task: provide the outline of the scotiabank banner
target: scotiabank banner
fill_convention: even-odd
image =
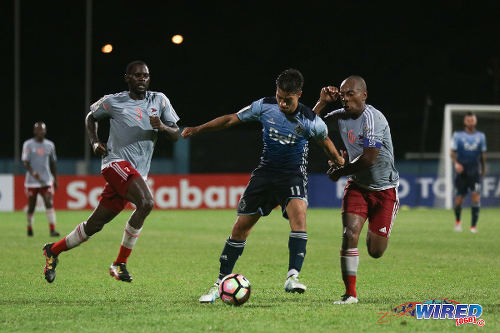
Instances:
[[[250,174],[204,174],[202,175],[151,175],[147,181],[152,191],[156,208],[165,209],[195,209],[218,208],[235,208],[250,178]],[[69,209],[74,210],[95,208],[98,204],[102,190],[106,182],[103,177],[97,176],[58,176],[59,186],[54,198],[54,205],[56,209]],[[24,176],[15,176],[15,210],[21,210],[25,208],[27,201],[24,191]]]
[[[155,202],[155,207],[161,209],[213,209],[236,208],[240,198],[250,178],[250,174],[191,174],[189,175],[152,175],[148,180]],[[105,181],[103,176],[58,176],[59,187],[55,195],[55,208],[76,210],[85,209],[92,209],[97,206]],[[418,176],[410,174],[400,174],[399,198],[402,205],[432,207],[436,205],[436,200],[442,200],[445,196],[443,179],[438,178],[434,175],[426,175]],[[343,192],[347,179],[342,177],[337,183],[331,182],[325,174],[309,174],[308,191],[309,207],[341,207]],[[488,175],[482,179],[481,194],[481,206],[500,206],[500,175]],[[14,210],[23,210],[28,202],[24,193],[24,176],[15,176],[14,197]],[[471,203],[469,194],[464,202],[467,206]],[[42,208],[42,201],[39,197],[38,207]],[[9,198],[8,192],[4,191],[4,197]]]

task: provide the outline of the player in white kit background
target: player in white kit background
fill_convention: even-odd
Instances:
[[[325,118],[337,120],[341,136],[347,151],[342,153],[345,160],[350,162],[339,168],[333,167],[328,171],[329,177],[335,182],[342,176],[350,176],[343,193],[342,208],[343,238],[340,254],[341,271],[346,290],[344,295],[334,304],[350,304],[358,302],[356,290],[356,276],[359,263],[358,240],[365,222],[368,218],[369,226],[366,239],[368,252],[373,258],[381,258],[388,245],[388,241],[399,206],[399,201],[397,191],[399,176],[398,172],[395,168],[392,140],[389,126],[385,116],[371,105],[366,104],[367,94],[367,88],[364,79],[359,76],[350,76],[341,83],[340,90],[333,86],[323,88],[320,94],[320,98],[314,109],[319,116],[328,104],[335,101],[340,97],[343,108],[328,113]]]
[[[134,61],[127,66],[125,77],[129,90],[105,96],[91,106],[90,111],[86,118],[86,127],[94,153],[102,158],[101,172],[107,182],[103,190],[99,204],[87,220],[77,225],[74,230],[58,242],[45,245],[43,249],[46,260],[44,272],[46,281],[54,282],[59,253],[73,248],[86,241],[120,213],[128,202],[133,203],[136,207],[126,224],[120,249],[117,257],[110,267],[110,274],[118,280],[131,282],[132,278],[126,267],[127,260],[142,229],[144,221],[154,206],[154,201],[146,181],[155,144],[159,134],[165,135],[174,142],[179,138],[179,129],[176,124],[179,119],[169,100],[163,93],[149,91],[150,77],[148,66],[143,61]],[[98,137],[97,130],[98,122],[102,119],[109,119],[110,123],[109,137],[107,143],[103,143]]]
[[[56,166],[56,159],[57,161],[55,146],[53,142],[45,138],[46,134],[46,124],[42,122],[38,122],[34,124],[33,131],[34,137],[24,142],[22,152],[22,161],[27,171],[25,179],[25,192],[28,198],[27,217],[27,235],[32,237],[34,233],[33,231],[34,215],[38,193],[43,199],[46,210],[46,214],[49,224],[50,236],[56,237],[60,234],[55,230],[56,218],[53,199],[55,189],[57,189]]]

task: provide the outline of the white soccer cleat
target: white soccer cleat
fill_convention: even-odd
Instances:
[[[297,275],[293,275],[289,277],[288,277],[284,285],[285,291],[287,292],[296,293],[294,292],[303,293],[305,292],[307,288],[304,284],[300,283]]]
[[[462,232],[462,228],[461,223],[456,223],[454,227],[454,231],[457,232]]]
[[[355,297],[346,294],[342,296],[341,300],[335,301],[334,300],[334,304],[354,304],[358,303],[358,299]]]
[[[471,227],[470,230],[471,233],[477,233],[477,228],[475,227]]]
[[[208,292],[200,297],[199,300],[200,303],[212,303],[217,299],[220,297],[219,292],[219,284],[215,283],[208,291]]]

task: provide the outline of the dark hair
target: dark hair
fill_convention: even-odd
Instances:
[[[467,112],[465,116],[474,116],[476,115],[472,112],[471,111]]]
[[[304,79],[302,74],[298,70],[290,68],[280,73],[276,80],[276,86],[280,89],[288,93],[297,93],[301,91],[304,83]]]
[[[147,65],[144,61],[140,60],[136,60],[131,62],[126,66],[126,70],[125,73],[128,74],[131,72],[132,68],[136,65],[143,65],[148,67]]]

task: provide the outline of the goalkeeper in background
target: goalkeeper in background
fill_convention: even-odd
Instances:
[[[485,133],[476,130],[477,120],[476,115],[469,111],[464,117],[464,130],[454,132],[452,138],[451,155],[456,173],[455,182],[455,197],[454,208],[456,220],[454,230],[459,232],[462,231],[461,220],[461,216],[462,204],[467,193],[471,190],[471,226],[470,231],[474,233],[477,232],[476,225],[479,217],[481,181],[485,174],[485,163],[486,165],[485,152],[487,151]]]

